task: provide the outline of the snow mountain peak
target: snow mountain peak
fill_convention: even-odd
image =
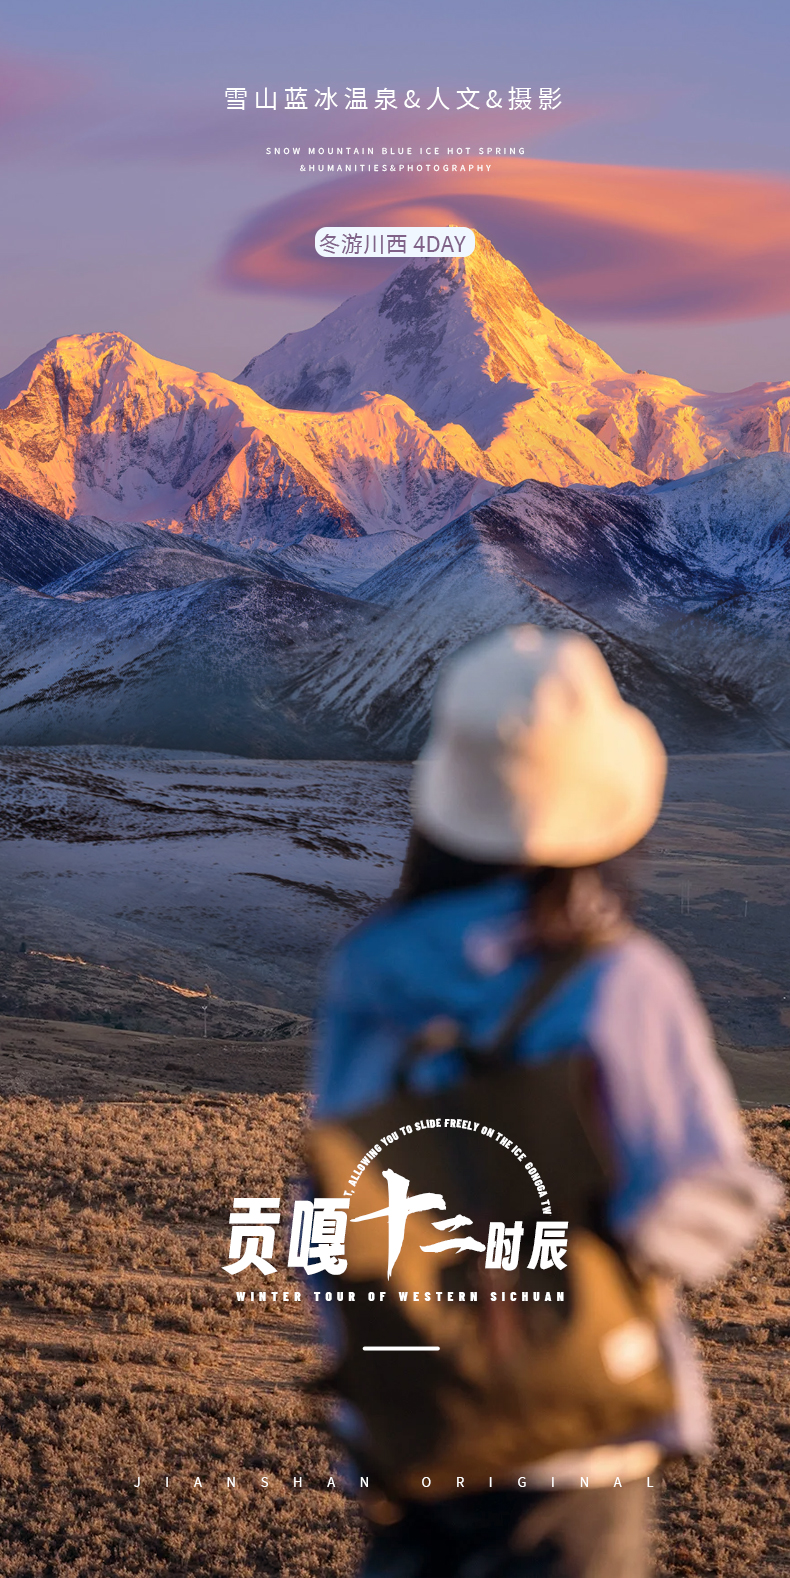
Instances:
[[[669,377],[626,372],[602,348],[557,317],[538,297],[519,269],[500,255],[485,237],[477,233],[475,251],[469,257],[408,261],[382,285],[347,300],[313,327],[287,336],[247,364],[238,380],[281,409],[337,412],[357,407],[371,390],[398,397],[440,437],[460,464],[492,482],[513,486],[529,478],[561,485],[584,483],[606,486],[670,479],[756,453],[790,450],[790,382],[752,385],[749,389],[721,395],[697,391]]]
[[[471,257],[407,261],[380,286],[347,300],[310,329],[288,335],[249,363],[237,382],[157,358],[120,332],[69,335],[52,342],[0,381],[0,486],[69,520],[98,519],[118,527],[141,523],[252,548],[316,539],[355,539],[375,532],[427,536],[505,488],[530,480],[559,486],[642,487],[654,480],[676,480],[734,459],[790,450],[790,382],[756,385],[732,395],[700,393],[666,377],[630,373],[541,302],[521,272],[479,234]]]
[[[348,300],[311,329],[289,335],[246,366],[239,379],[274,404],[287,409],[339,411],[357,404],[367,388],[398,395],[434,430],[451,423],[462,425],[478,444],[488,444],[513,400],[528,398],[534,389],[550,389],[555,381],[582,380],[623,373],[611,357],[545,308],[518,268],[503,258],[485,237],[476,233],[476,249],[470,257],[426,261],[411,259],[382,285]],[[495,393],[500,382],[508,387]]]

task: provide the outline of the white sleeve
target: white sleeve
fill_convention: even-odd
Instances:
[[[719,1277],[758,1236],[769,1219],[779,1213],[784,1197],[778,1178],[747,1162],[742,1170],[707,1167],[672,1182],[622,1230],[621,1237],[639,1259],[659,1272],[678,1277],[689,1287],[704,1286]]]
[[[637,934],[619,949],[602,975],[589,1021],[589,1042],[599,1064],[619,1177],[609,1213],[612,1230],[647,1264],[696,1286],[718,1277],[754,1239],[781,1207],[783,1192],[777,1179],[750,1161],[737,1101],[728,1075],[715,1050],[710,1024],[686,970],[672,954],[644,934]]]

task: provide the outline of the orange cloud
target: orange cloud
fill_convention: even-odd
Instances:
[[[330,178],[259,210],[231,243],[221,264],[221,279],[234,288],[330,295],[365,290],[392,271],[390,266],[359,259],[321,259],[314,251],[314,231],[322,224],[377,225],[457,223],[475,226],[521,268],[547,303],[571,319],[577,313],[612,319],[716,320],[775,314],[790,310],[790,181],[760,175],[567,163],[545,160],[491,157],[470,162],[491,164],[490,171],[451,169],[469,161],[435,159],[428,173],[385,172]]]

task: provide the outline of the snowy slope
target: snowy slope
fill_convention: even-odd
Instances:
[[[354,540],[336,540],[307,536],[297,543],[279,549],[273,557],[272,563],[280,566],[290,574],[301,573],[318,585],[325,585],[340,591],[352,591],[420,540],[415,534],[391,529]]]
[[[108,533],[101,522],[68,523],[52,512],[0,488],[0,573],[8,579],[37,589],[50,580],[94,559],[105,551]],[[146,528],[124,528],[124,540],[142,540],[146,535]]]
[[[770,455],[708,473],[677,486],[627,492],[555,488],[531,481],[497,497],[412,549],[357,588],[357,595],[388,605],[389,613],[359,632],[352,649],[331,642],[290,696],[298,709],[344,709],[349,723],[375,737],[382,754],[410,755],[423,739],[437,663],[467,640],[505,623],[528,619],[552,627],[582,629],[599,643],[625,693],[650,713],[671,750],[755,748],[790,745],[790,672],[786,636],[790,607],[790,570],[787,547],[790,518],[790,458]]]
[[[786,585],[790,576],[790,453],[767,453],[715,468],[701,476],[686,478],[647,492],[651,514],[681,554],[732,579],[745,578],[755,585]]]
[[[238,551],[234,554],[196,538],[175,538],[152,531],[144,543],[104,555],[41,587],[49,596],[111,597],[132,596],[147,592],[187,586],[201,581],[243,576],[259,579],[263,572],[274,579],[312,585],[313,581],[300,573],[296,567],[280,564],[276,556],[259,551]],[[309,539],[321,544],[325,539]]]
[[[767,455],[723,466],[676,483],[629,490],[561,489],[530,481],[503,492],[474,512],[474,519],[492,531],[499,525],[518,530],[520,563],[551,594],[581,605],[591,601],[609,618],[617,611],[635,628],[648,623],[656,611],[712,605],[750,589],[787,588],[790,583],[790,456]],[[446,533],[435,539],[432,553],[410,553],[359,586],[360,594],[391,605],[400,599],[402,586],[411,585],[417,563],[427,567],[435,557],[455,557]]]
[[[397,602],[373,624],[358,631],[353,644],[330,639],[287,695],[290,708],[313,717],[320,728],[323,717],[343,712],[350,732],[367,742],[363,754],[392,759],[411,758],[425,739],[429,707],[438,664],[467,641],[507,623],[534,622],[546,627],[581,630],[599,644],[624,693],[649,712],[671,750],[769,748],[778,742],[747,697],[734,707],[722,693],[674,660],[652,650],[650,641],[623,637],[537,586],[520,562],[520,536],[516,528],[491,529],[471,514],[412,550],[396,563],[403,573]],[[363,590],[382,583],[379,576]]]
[[[335,634],[352,644],[358,626],[377,617],[373,606],[263,573],[236,572],[182,586],[126,595],[78,594],[55,597],[0,585],[0,744],[122,743],[181,749],[200,748],[257,756],[349,755],[344,725],[295,712],[281,696],[319,647]]]
[[[625,489],[559,488],[532,480],[503,491],[424,540],[397,531],[352,539],[314,538],[269,553],[144,530],[137,544],[98,556],[32,591],[6,583],[0,590],[0,741],[11,743],[95,741],[303,756],[404,757],[419,748],[438,662],[465,641],[503,624],[525,620],[584,631],[600,644],[625,692],[649,711],[672,750],[769,748],[790,743],[790,694],[786,633],[790,609],[790,457],[770,454],[711,470],[677,484]],[[39,512],[49,533],[53,518]]]

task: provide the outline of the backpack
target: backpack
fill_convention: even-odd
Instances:
[[[354,1409],[335,1409],[335,1434],[379,1490],[392,1500],[433,1500],[501,1484],[544,1457],[628,1438],[644,1439],[673,1408],[673,1396],[657,1323],[662,1291],[655,1278],[639,1275],[606,1230],[606,1207],[612,1184],[612,1167],[593,1060],[584,1048],[572,1047],[540,1064],[517,1061],[518,1037],[544,1000],[589,951],[577,948],[552,959],[514,1005],[498,1034],[486,1045],[470,1045],[450,1020],[432,1021],[404,1046],[392,1097],[342,1120],[317,1123],[308,1136],[308,1154],[317,1194],[349,1213],[342,1273],[325,1279],[341,1340],[339,1363],[319,1384]],[[420,1089],[423,1058],[451,1054],[457,1077],[448,1089]],[[438,1230],[445,1239],[426,1243]]]

